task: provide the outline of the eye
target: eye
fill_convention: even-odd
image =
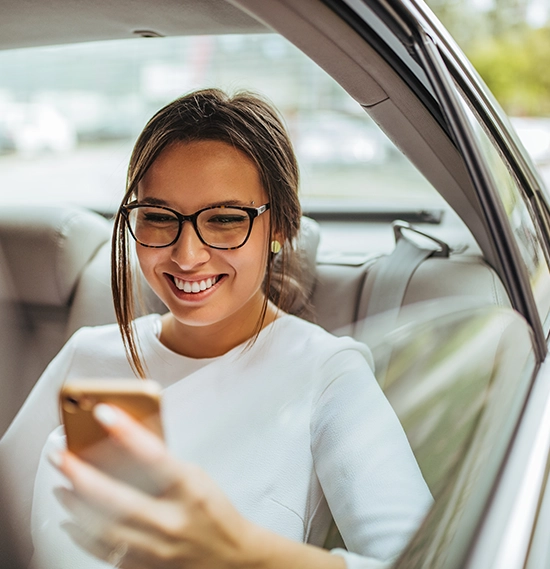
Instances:
[[[248,216],[244,215],[241,213],[221,213],[212,215],[207,219],[207,223],[212,225],[227,226],[232,226],[237,225],[244,224],[248,222]]]
[[[178,223],[177,218],[170,214],[166,212],[162,212],[143,211],[140,216],[141,222],[158,225]]]

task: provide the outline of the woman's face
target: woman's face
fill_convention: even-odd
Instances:
[[[179,238],[174,245],[163,248],[147,248],[136,244],[138,258],[146,280],[169,309],[174,319],[181,325],[193,327],[212,327],[222,329],[254,330],[264,301],[262,286],[268,260],[269,234],[269,211],[254,219],[251,234],[243,247],[232,250],[219,250],[208,247],[198,238],[192,223],[185,222]],[[230,205],[258,207],[268,202],[267,195],[260,182],[259,174],[254,164],[245,154],[228,144],[217,141],[198,141],[176,144],[163,151],[150,168],[138,186],[138,202],[167,206],[187,216],[212,205]],[[198,292],[184,292],[190,289],[206,288]]]

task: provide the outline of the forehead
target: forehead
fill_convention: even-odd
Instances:
[[[190,211],[221,203],[240,203],[244,205],[259,205],[267,200],[267,195],[261,183],[259,172],[252,160],[240,150],[224,142],[203,140],[172,145],[163,151],[148,170],[138,186],[138,200],[142,201],[151,198],[162,201],[171,206]]]

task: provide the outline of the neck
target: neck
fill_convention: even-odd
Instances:
[[[280,311],[269,301],[264,318],[260,328],[260,320],[262,313],[262,305],[255,307],[248,312],[245,319],[237,322],[235,318],[228,319],[211,325],[201,326],[187,325],[179,321],[169,312],[162,317],[162,329],[160,337],[161,343],[174,352],[193,358],[208,358],[220,356],[253,338],[256,333],[270,324],[280,315]]]

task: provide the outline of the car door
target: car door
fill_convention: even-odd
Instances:
[[[486,410],[473,437],[469,459],[471,490],[461,494],[458,480],[454,485],[454,498],[449,498],[446,512],[431,513],[420,539],[412,543],[398,565],[446,567],[523,567],[526,559],[535,567],[541,551],[542,528],[547,527],[547,507],[539,512],[546,486],[549,442],[548,385],[548,362],[544,363],[548,329],[549,291],[547,205],[540,181],[500,112],[464,61],[458,62],[449,42],[444,42],[413,4],[398,5],[398,20],[378,5],[376,9],[396,35],[410,33],[406,39],[409,50],[422,65],[436,94],[451,134],[464,159],[477,193],[493,243],[496,267],[508,290],[514,307],[528,321],[534,340],[533,361],[522,369],[506,386],[505,392],[514,396],[515,403],[501,401],[500,413],[507,409],[507,420]],[[492,460],[484,461],[480,452],[475,458],[476,437],[484,435],[492,444]],[[491,424],[499,424],[507,435],[499,438],[489,434]],[[476,479],[472,474],[482,463],[486,473]],[[478,509],[467,503],[473,495],[477,499]],[[443,508],[446,500],[439,499],[434,509]]]

